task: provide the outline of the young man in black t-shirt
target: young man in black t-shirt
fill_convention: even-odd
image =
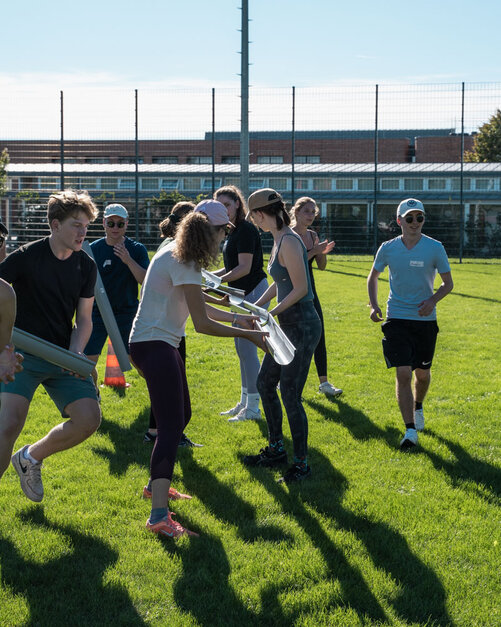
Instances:
[[[17,296],[16,327],[78,354],[82,353],[92,331],[91,313],[93,304],[96,269],[94,261],[81,249],[89,223],[97,217],[97,210],[87,192],[66,191],[51,195],[48,204],[48,219],[51,232],[50,236],[23,246],[11,254],[0,265],[0,277],[12,284]],[[6,470],[13,447],[24,425],[35,390],[41,383],[60,411],[68,420],[56,426],[44,437],[35,443],[21,448],[12,458],[12,463],[20,478],[23,491],[29,499],[38,502],[44,497],[40,470],[42,461],[54,453],[72,448],[90,436],[99,426],[101,417],[95,389],[90,377],[83,379],[28,353],[24,353],[23,371],[7,386],[1,383],[0,434],[0,478]]]

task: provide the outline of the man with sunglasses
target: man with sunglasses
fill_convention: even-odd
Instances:
[[[404,450],[416,447],[418,440],[418,431],[424,431],[423,402],[429,387],[431,378],[430,373],[438,331],[436,319],[436,304],[452,290],[453,284],[450,267],[445,249],[440,242],[421,233],[425,220],[425,210],[421,201],[410,198],[400,202],[397,211],[397,222],[402,231],[402,235],[384,243],[379,248],[367,281],[371,310],[370,317],[375,323],[384,320],[377,299],[379,274],[388,266],[390,290],[387,306],[387,317],[382,326],[384,337],[382,341],[385,360],[388,368],[396,367],[396,397],[406,430],[399,447]],[[434,293],[434,281],[438,271],[442,280],[440,287]]]
[[[133,320],[138,307],[138,285],[143,283],[149,262],[148,252],[144,245],[129,238],[125,235],[128,224],[128,211],[122,204],[114,203],[105,207],[103,221],[105,236],[91,244],[92,252],[125,346],[128,350],[128,342]],[[95,303],[92,311],[93,331],[84,352],[88,358],[97,363],[108,334],[97,305]],[[94,376],[97,385],[97,372]]]

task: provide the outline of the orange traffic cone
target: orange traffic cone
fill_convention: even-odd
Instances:
[[[131,385],[125,381],[124,375],[119,365],[111,340],[108,337],[108,346],[106,363],[105,376],[103,385],[118,388],[125,388]]]

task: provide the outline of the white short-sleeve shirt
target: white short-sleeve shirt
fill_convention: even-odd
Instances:
[[[184,334],[186,322],[189,312],[182,287],[188,284],[201,285],[201,273],[195,266],[194,262],[181,263],[173,257],[173,249],[176,242],[172,242],[156,253],[149,266],[141,290],[141,296],[138,310],[133,323],[129,339],[130,343],[157,340],[164,341],[177,349]]]

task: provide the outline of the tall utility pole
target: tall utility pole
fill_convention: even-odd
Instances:
[[[245,198],[249,193],[249,94],[249,30],[248,25],[249,21],[248,12],[248,0],[242,0],[241,53],[241,120],[240,143],[240,168],[241,172],[240,179],[240,186]]]

